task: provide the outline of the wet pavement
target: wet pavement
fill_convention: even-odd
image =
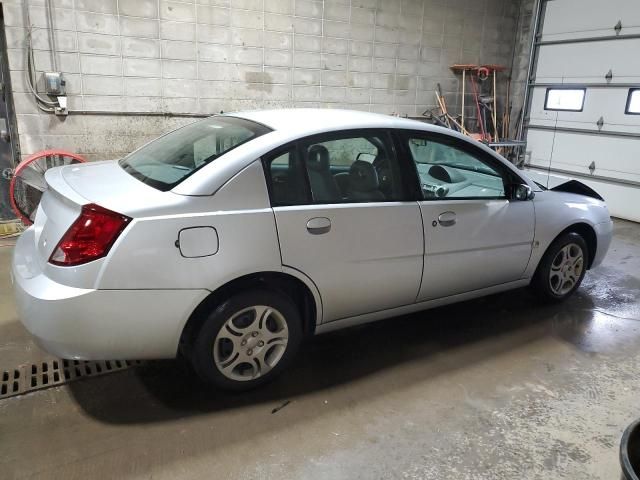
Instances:
[[[272,384],[245,395],[206,391],[178,362],[152,362],[140,367],[0,401],[0,478],[112,478],[371,479],[375,478],[424,479],[606,479],[619,478],[618,443],[625,426],[640,415],[640,225],[616,221],[615,238],[605,264],[588,274],[578,293],[562,305],[542,305],[524,289],[321,336],[310,342],[293,369]],[[34,346],[16,319],[8,278],[9,248],[0,248],[0,370],[48,357]]]

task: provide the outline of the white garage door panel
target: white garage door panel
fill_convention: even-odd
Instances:
[[[620,20],[622,25],[621,35],[640,33],[640,5],[638,0],[557,0],[547,2],[542,33],[542,41],[608,36],[615,35],[614,27]]]
[[[562,78],[567,82],[604,82],[606,73],[611,69],[613,73],[615,82],[640,82],[640,39],[621,39],[586,43],[546,45],[540,47],[535,77],[537,82],[556,81]]]
[[[610,214],[615,217],[628,219],[633,221],[640,222],[640,208],[636,207],[640,204],[640,188],[627,185],[621,185],[593,179],[575,177],[575,179],[587,185],[593,189],[604,198],[607,204]],[[527,175],[533,180],[549,187],[552,188],[572,178],[556,174],[550,174],[540,170],[532,169],[526,171]]]
[[[626,138],[598,135],[588,135],[556,131],[553,143],[553,149],[551,161],[552,168],[570,171],[582,174],[589,174],[589,166],[593,161],[596,167],[594,174],[598,176],[614,179],[635,181],[640,183],[640,161],[639,157],[640,141],[635,138]],[[554,132],[547,132],[553,135]]]
[[[550,164],[550,160],[553,146],[554,132],[541,130],[536,130],[530,129],[527,134],[527,155],[526,162],[529,164],[541,167],[548,168]]]
[[[590,129],[598,129],[597,123],[601,116],[604,122],[601,131],[608,131],[634,133],[640,133],[640,115],[633,115],[625,114],[629,88],[587,88],[582,112],[557,112],[557,126],[567,128]]]
[[[635,133],[640,133],[640,115],[624,114],[629,90],[628,88],[587,88],[582,112],[557,111],[544,109],[547,87],[536,87],[532,92],[531,98],[530,117],[530,124],[540,126],[598,130],[597,122],[602,116],[604,123],[601,131]]]

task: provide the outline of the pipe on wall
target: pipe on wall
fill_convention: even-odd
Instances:
[[[68,110],[68,115],[93,115],[116,116],[141,116],[164,117],[182,117],[205,118],[213,115],[217,113],[197,113],[151,112],[143,112],[127,111],[129,112],[113,111],[87,110]]]

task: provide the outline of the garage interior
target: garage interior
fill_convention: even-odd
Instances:
[[[2,2],[0,45],[3,101],[0,105],[0,478],[268,478],[289,479],[416,478],[434,479],[559,478],[607,479],[620,477],[619,442],[625,428],[638,417],[640,314],[640,167],[640,56],[640,7],[635,0],[231,0],[18,0]],[[62,149],[92,161],[120,158],[167,131],[219,112],[286,107],[348,108],[447,124],[442,104],[475,133],[482,113],[480,98],[454,66],[497,66],[478,86],[494,103],[501,127],[496,149],[548,188],[570,179],[579,180],[603,195],[614,218],[614,239],[603,265],[589,272],[576,295],[560,305],[541,305],[527,288],[318,336],[309,342],[292,368],[264,388],[241,394],[207,391],[181,361],[73,362],[55,358],[39,348],[19,321],[10,278],[12,250],[23,228],[10,205],[10,181],[20,162],[45,150]],[[48,84],[44,72],[63,73]]]

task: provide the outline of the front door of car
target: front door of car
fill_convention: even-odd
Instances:
[[[263,158],[279,237],[283,265],[299,270],[314,282],[322,296],[323,322],[327,322],[413,303],[418,292],[422,270],[424,241],[420,209],[416,201],[407,201],[405,184],[392,141],[387,132],[378,130],[360,130],[310,137],[280,149]]]
[[[534,236],[534,209],[532,201],[511,199],[507,193],[511,186],[522,182],[515,173],[483,150],[451,137],[423,132],[405,132],[401,137],[403,151],[414,161],[420,179],[423,200],[419,202],[423,218],[425,239],[425,255],[423,279],[417,301],[424,301],[472,291],[521,279],[529,260]]]

